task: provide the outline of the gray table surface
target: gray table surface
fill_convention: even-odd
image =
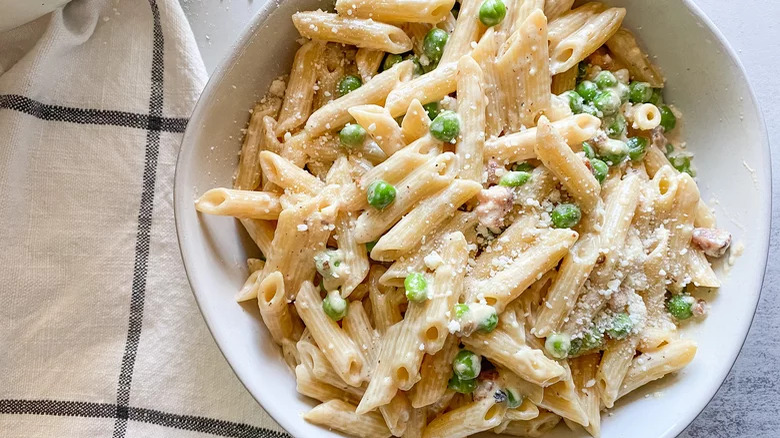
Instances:
[[[776,177],[773,182],[773,225],[770,254],[760,304],[746,343],[734,367],[717,394],[704,411],[680,436],[684,438],[736,437],[773,438],[780,436],[780,320],[780,264],[774,263],[774,257],[780,255],[780,150],[773,147],[773,171]],[[777,21],[780,16],[780,1],[772,0],[695,0],[723,33],[738,53],[747,70],[750,81],[756,92],[764,113],[772,146],[780,144],[780,81],[777,77],[780,70],[780,52],[777,48],[780,40],[780,28]],[[255,12],[264,4],[264,0],[180,0],[193,29],[207,68],[211,72]]]

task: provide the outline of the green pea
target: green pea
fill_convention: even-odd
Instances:
[[[547,337],[545,344],[545,349],[551,356],[557,359],[565,359],[568,355],[571,345],[571,340],[570,336],[564,333],[554,333]]]
[[[459,2],[455,2],[451,10],[451,12],[456,19],[457,19],[459,14],[460,8],[460,4]]]
[[[364,128],[358,124],[347,124],[339,133],[339,137],[341,144],[349,148],[352,148],[360,146],[364,143],[367,134]]]
[[[687,173],[692,177],[696,177],[696,173],[691,167],[691,157],[686,155],[679,154],[677,155],[673,155],[669,157],[670,162],[675,169],[682,173]]]
[[[661,120],[660,124],[664,129],[665,132],[668,132],[672,130],[676,127],[677,119],[673,112],[667,105],[664,105],[659,108],[661,115]]]
[[[442,29],[436,28],[432,28],[426,35],[423,42],[423,50],[425,54],[431,61],[431,63],[436,64],[441,58],[445,46],[450,35]]]
[[[613,318],[609,328],[605,331],[611,338],[619,340],[625,338],[630,333],[633,328],[633,322],[630,317],[627,313],[622,312],[616,314]]]
[[[493,331],[497,326],[498,322],[498,318],[496,310],[491,306],[489,306],[491,311],[483,320],[479,322],[477,329],[484,333],[489,333]]]
[[[365,243],[366,250],[369,254],[371,252],[377,243],[377,241],[373,241]]]
[[[637,161],[641,160],[644,156],[649,143],[648,139],[644,137],[632,137],[627,140],[627,144],[629,152],[629,158],[633,161]]]
[[[555,228],[571,228],[577,225],[581,219],[581,210],[577,205],[569,203],[556,205],[551,214],[552,223]]]
[[[516,389],[512,388],[505,388],[504,391],[507,397],[507,406],[510,410],[518,407],[522,404],[524,397]]]
[[[527,162],[522,162],[514,165],[513,170],[516,171],[528,172],[532,172],[535,168],[531,163]]]
[[[431,122],[430,129],[432,136],[441,141],[446,142],[451,142],[460,134],[460,118],[456,112],[448,110],[442,112]]]
[[[414,272],[406,277],[404,281],[405,292],[407,299],[411,302],[419,303],[428,299],[428,286],[427,281],[422,273]]]
[[[665,147],[665,155],[668,157],[672,155],[675,151],[674,145],[670,143],[667,143]]]
[[[583,333],[582,337],[576,338],[571,340],[571,346],[569,352],[569,357],[571,357],[599,348],[599,350],[604,343],[604,338],[602,333],[594,326],[592,329]]]
[[[599,91],[598,86],[594,83],[590,81],[586,80],[577,85],[576,91],[584,100],[589,102],[596,98]]]
[[[367,192],[367,200],[370,205],[375,208],[381,210],[387,207],[395,200],[396,194],[396,189],[390,184],[382,180],[376,180],[369,185]]]
[[[456,376],[461,380],[473,380],[477,378],[481,370],[481,357],[473,352],[464,349],[458,352],[452,363],[452,368],[455,376]]]
[[[341,79],[341,80],[337,86],[337,91],[340,97],[345,95],[361,87],[362,85],[362,80],[358,77],[354,75],[348,75]]]
[[[629,98],[630,102],[635,103],[645,103],[651,100],[653,93],[653,89],[648,82],[644,82],[632,81],[629,86]]]
[[[651,97],[648,101],[648,103],[650,103],[656,106],[660,106],[663,102],[662,89],[660,89],[656,88],[655,90],[654,88]]]
[[[531,173],[524,171],[510,171],[505,174],[500,178],[499,185],[507,187],[518,187],[523,185],[527,183],[531,178]]]
[[[593,103],[596,108],[606,116],[614,114],[620,109],[621,104],[621,100],[618,94],[610,90],[606,90],[598,93],[596,97],[594,98]]]
[[[424,110],[425,109],[430,120],[434,120],[438,115],[440,112],[440,105],[438,101],[434,101],[423,105]]]
[[[591,144],[587,142],[583,142],[582,145],[582,149],[584,153],[586,158],[591,159],[595,158],[595,152]]]
[[[490,27],[497,25],[506,17],[506,6],[502,0],[485,0],[482,4],[479,10],[479,19],[485,26]]]
[[[470,309],[468,305],[463,303],[459,303],[454,306],[455,315],[456,319],[459,319],[469,312]]]
[[[333,278],[333,269],[339,267],[342,261],[341,254],[338,250],[327,249],[318,253],[314,256],[314,261],[317,272],[324,278]]]
[[[609,168],[607,164],[603,161],[593,157],[590,161],[592,172],[594,176],[600,184],[603,184],[609,172]]]
[[[457,375],[453,375],[448,382],[448,388],[456,392],[463,394],[469,394],[473,392],[476,388],[478,383],[476,379],[470,380],[462,380],[457,377]]]
[[[381,67],[381,71],[385,71],[390,69],[395,65],[403,61],[402,55],[398,54],[394,54],[388,53],[384,59]]]
[[[599,145],[599,157],[609,165],[616,165],[621,163],[629,155],[629,149],[627,144],[621,140],[609,139]]]
[[[588,114],[595,117],[599,117],[600,115],[598,111],[592,103],[588,103],[584,105],[583,104],[582,113],[587,114]]]
[[[596,85],[601,89],[605,89],[610,88],[617,86],[618,82],[617,78],[615,76],[611,71],[603,70],[596,76],[595,81]]]
[[[673,295],[666,303],[666,309],[675,319],[680,321],[688,319],[693,316],[692,307],[695,301],[695,299],[689,295],[685,294],[679,294],[677,295]]]
[[[566,92],[560,95],[568,100],[569,106],[571,110],[574,114],[579,114],[583,112],[584,98],[576,92],[572,90]]]
[[[323,310],[329,318],[335,321],[339,321],[346,316],[348,307],[346,300],[342,298],[338,290],[335,290],[328,293],[322,303]]]
[[[604,119],[604,123],[607,125],[605,131],[610,138],[618,138],[622,137],[626,130],[627,125],[625,117],[619,112],[612,116],[608,117]]]

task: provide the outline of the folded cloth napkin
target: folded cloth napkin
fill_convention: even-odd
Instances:
[[[190,29],[176,0],[76,0],[63,9],[0,36],[0,437],[189,437],[212,436],[243,437],[282,437],[286,435],[246,392],[219,352],[198,311],[185,276],[175,234],[172,201],[174,168],[183,129],[207,77]]]

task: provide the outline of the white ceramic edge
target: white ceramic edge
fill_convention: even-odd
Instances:
[[[700,415],[722,386],[726,378],[734,366],[743,348],[753,322],[764,285],[768,260],[771,229],[772,209],[772,170],[771,151],[768,134],[763,113],[748,75],[741,60],[726,38],[701,8],[692,0],[683,0],[684,5],[695,14],[715,37],[734,63],[747,84],[747,90],[752,103],[757,110],[757,121],[761,129],[762,146],[765,156],[762,163],[768,179],[760,182],[767,194],[764,205],[763,224],[764,235],[759,239],[763,246],[759,252],[764,256],[761,262],[763,266],[763,274],[759,291],[755,294],[752,317],[744,322],[740,328],[744,334],[740,347],[726,360],[731,363],[718,377],[720,385],[710,387],[698,393],[696,403],[700,406],[691,410],[667,430],[666,434],[662,438],[676,437],[682,432]]]
[[[212,328],[213,322],[203,310],[199,295],[195,291],[188,268],[188,258],[183,248],[181,229],[181,219],[179,214],[181,202],[191,202],[191,200],[178,199],[176,187],[180,182],[180,163],[183,147],[187,142],[189,137],[198,134],[186,128],[177,157],[174,178],[173,197],[175,226],[180,253],[189,285],[201,314],[206,322],[207,327],[221,353],[236,376],[245,388],[256,401],[282,428],[294,437],[305,436],[295,422],[287,421],[289,414],[284,406],[273,402],[273,394],[266,392],[256,394],[248,390],[248,386],[243,377],[243,373],[237,371],[236,366],[225,354],[220,341]],[[249,41],[271,13],[278,6],[275,0],[268,0],[265,5],[258,10],[255,16],[243,30],[240,37],[233,45],[230,55],[221,61],[210,77],[200,96],[191,116],[190,120],[196,119],[205,106],[200,103],[204,95],[208,95],[210,90],[215,87],[230,70],[235,62],[246,49]]]
[[[61,7],[71,0],[48,0],[44,1],[36,0],[14,0],[6,1],[0,0],[0,10],[3,10],[3,14],[0,18],[0,32],[13,29],[20,26],[37,19],[44,15]],[[12,8],[16,10],[10,12],[5,8]]]
[[[753,316],[739,327],[744,334],[740,348],[733,351],[726,361],[732,364],[717,378],[722,383],[707,388],[696,394],[696,399],[693,403],[698,408],[687,410],[686,414],[673,423],[660,438],[670,438],[678,435],[701,413],[720,388],[734,365],[743,347],[754,318],[764,281],[768,257],[772,206],[772,184],[771,153],[764,118],[754,91],[741,60],[723,35],[705,13],[691,0],[683,0],[684,5],[698,18],[717,39],[719,44],[726,52],[745,81],[751,102],[758,112],[757,121],[761,129],[762,147],[765,157],[762,164],[768,178],[759,182],[761,191],[767,193],[762,214],[763,234],[759,240],[763,246],[759,252],[764,258],[758,262],[763,265],[764,276],[761,281],[761,288],[755,295],[753,306]],[[235,61],[245,49],[254,32],[277,6],[276,2],[270,1],[259,10],[234,46],[241,49],[233,52],[217,66],[201,96],[208,95],[210,90],[216,86],[231,68]],[[290,416],[285,407],[273,402],[273,394],[267,393],[250,393],[277,423],[294,436],[305,436],[295,421],[289,421]],[[187,257],[182,248],[182,238],[180,230],[179,202],[188,202],[176,198],[176,187],[179,183],[179,163],[181,155],[181,147],[177,160],[174,181],[174,213],[178,242],[187,277],[199,308],[201,304],[197,293],[195,293],[187,266]],[[214,334],[211,325],[213,321],[200,309],[211,333],[224,356],[220,341]],[[203,108],[199,101],[190,119],[196,119]],[[246,386],[241,373],[237,372],[233,363],[225,357],[241,382]],[[188,137],[196,135],[193,131],[187,130],[182,141],[182,146],[187,143]]]

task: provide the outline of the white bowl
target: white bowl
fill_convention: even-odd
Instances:
[[[654,438],[675,436],[695,418],[719,388],[740,351],[755,312],[767,258],[770,225],[771,197],[770,153],[761,113],[736,55],[715,27],[690,0],[616,0],[609,2],[629,9],[625,25],[634,30],[668,76],[667,98],[685,114],[685,134],[689,149],[697,153],[695,163],[704,200],[717,199],[714,207],[721,224],[734,233],[735,246],[744,245],[744,252],[725,278],[720,292],[713,297],[710,316],[703,323],[687,327],[685,335],[699,342],[699,350],[693,362],[680,373],[646,386],[622,401],[603,420],[602,437]],[[320,8],[319,0],[290,0],[281,2],[268,2],[212,77],[196,107],[184,137],[175,180],[175,215],[182,255],[192,289],[206,321],[218,345],[244,385],[278,423],[296,437],[339,436],[303,421],[301,414],[312,407],[314,402],[295,393],[295,380],[261,322],[254,302],[238,306],[233,298],[247,276],[245,259],[257,251],[238,223],[231,218],[198,215],[192,201],[210,187],[230,185],[249,108],[264,95],[274,77],[288,73],[299,37],[289,18],[294,11]],[[576,436],[561,426],[555,433],[555,437]]]
[[[36,19],[62,6],[71,0],[0,0],[0,32],[11,29]]]

